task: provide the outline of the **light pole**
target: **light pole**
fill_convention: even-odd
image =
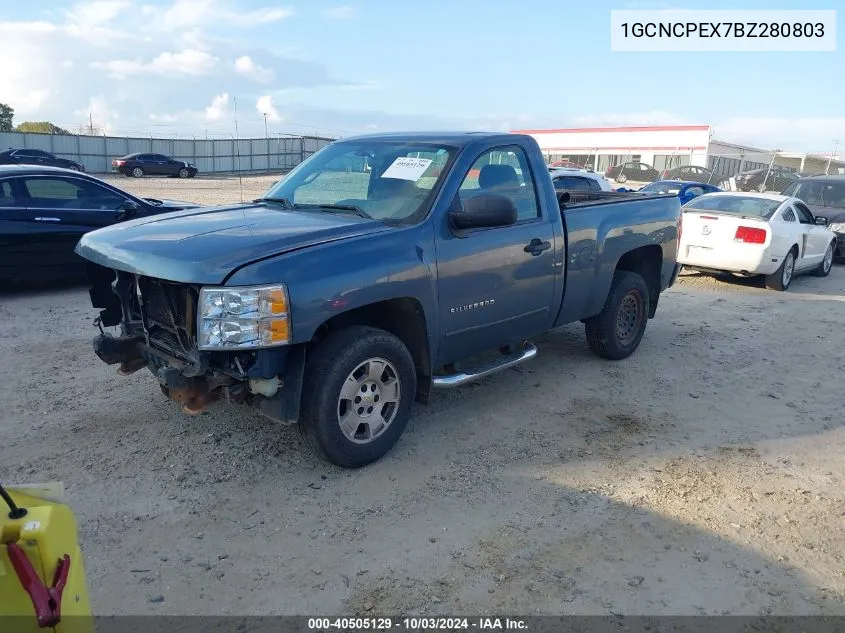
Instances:
[[[831,164],[834,154],[836,154],[840,141],[838,140],[834,140],[833,152],[830,154],[825,171],[825,175],[828,175]]]

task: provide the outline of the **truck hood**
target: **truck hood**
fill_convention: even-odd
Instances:
[[[220,284],[233,270],[256,261],[313,245],[390,230],[384,223],[351,215],[323,212],[315,208],[307,211],[285,210],[275,205],[258,203],[223,207],[204,207],[161,214],[120,223],[85,234],[77,244],[76,253],[82,257],[102,266],[142,275],[179,282],[207,284]]]

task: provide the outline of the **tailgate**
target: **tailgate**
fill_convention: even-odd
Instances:
[[[741,226],[750,229],[761,229],[765,231],[765,241],[758,244],[765,246],[772,240],[767,220],[749,218],[737,215],[706,212],[684,211],[683,216],[683,229],[681,243],[681,252],[685,255],[689,254],[690,250],[701,249],[712,250],[734,246],[737,242],[737,231]]]

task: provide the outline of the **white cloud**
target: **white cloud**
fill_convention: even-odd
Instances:
[[[269,121],[280,121],[283,119],[274,105],[271,96],[266,95],[258,98],[256,104],[256,108],[259,114],[262,115],[266,114]]]
[[[225,118],[229,112],[229,102],[230,98],[228,93],[221,93],[223,94],[216,95],[209,106],[205,108],[205,116],[208,121],[219,121]]]
[[[236,72],[259,83],[268,83],[274,80],[275,75],[272,70],[256,64],[250,56],[241,56],[235,60],[234,67]]]
[[[115,78],[124,78],[128,76],[142,74],[169,75],[185,75],[198,76],[207,74],[214,70],[220,60],[206,52],[190,49],[176,53],[166,52],[162,53],[149,62],[143,62],[139,60],[114,60],[103,62],[94,62],[90,65],[95,69],[108,70]]]
[[[114,128],[114,121],[119,118],[119,113],[113,109],[104,95],[96,95],[89,99],[87,107],[75,110],[73,113],[85,121],[83,127],[87,127],[93,125],[95,133],[100,134],[109,134]]]
[[[219,0],[176,0],[171,7],[162,13],[156,12],[156,23],[161,28],[174,31],[189,29],[193,27],[212,24],[221,24],[242,28],[275,22],[288,18],[294,14],[292,9],[281,7],[264,7],[248,11],[239,10],[234,2],[223,2]]]
[[[845,141],[845,117],[736,117],[714,123],[713,136],[719,140],[755,146],[765,149],[781,149],[785,151],[802,151],[824,153],[830,153],[833,149],[834,139]]]
[[[349,19],[355,16],[355,11],[353,7],[349,6],[340,6],[326,9],[322,12],[324,17],[331,19]]]
[[[72,6],[65,14],[68,20],[73,23],[85,27],[94,27],[104,25],[112,21],[132,5],[131,0],[95,0],[91,1],[79,3]]]

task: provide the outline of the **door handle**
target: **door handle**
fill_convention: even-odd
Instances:
[[[35,217],[34,220],[38,222],[61,222],[61,219],[56,217]]]
[[[524,251],[531,254],[535,256],[540,255],[544,251],[552,247],[550,241],[543,241],[538,238],[534,238],[524,247]]]

